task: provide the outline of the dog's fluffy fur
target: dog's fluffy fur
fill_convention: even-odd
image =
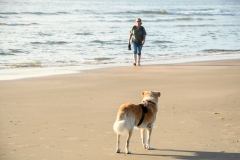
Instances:
[[[141,129],[141,134],[143,147],[146,149],[152,149],[150,145],[150,139],[153,126],[156,119],[156,114],[158,110],[158,97],[160,97],[160,92],[154,91],[145,91],[141,93],[143,98],[142,103],[136,104],[129,103],[123,104],[120,107],[118,111],[117,118],[114,124],[113,128],[114,130],[117,134],[117,146],[116,153],[120,153],[120,136],[126,133],[127,135],[127,139],[125,149],[125,153],[130,154],[131,153],[129,149],[129,143],[131,136],[133,132],[133,128],[136,127],[140,129]],[[147,108],[148,108],[148,112],[145,115],[145,117],[141,125],[137,126],[142,116],[142,112],[143,112],[140,104],[145,104],[146,101],[149,101]],[[146,140],[146,129],[148,132],[147,142]]]

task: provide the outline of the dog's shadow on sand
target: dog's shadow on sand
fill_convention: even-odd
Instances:
[[[145,154],[137,153],[132,153],[132,155],[143,156],[153,156],[168,157],[172,157],[173,159],[192,160],[199,160],[203,159],[216,160],[239,160],[240,158],[240,154],[238,153],[228,153],[223,151],[221,152],[213,152],[197,151],[183,150],[165,149],[154,149],[153,148],[152,153],[143,153]],[[154,153],[155,152],[157,153]]]

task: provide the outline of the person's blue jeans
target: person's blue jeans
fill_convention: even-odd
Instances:
[[[134,54],[142,55],[141,54],[142,46],[144,45],[133,42]]]

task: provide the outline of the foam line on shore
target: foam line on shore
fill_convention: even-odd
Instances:
[[[119,64],[115,64],[95,65],[85,65],[77,66],[57,67],[45,67],[43,68],[37,67],[21,68],[1,69],[0,72],[0,81],[3,80],[13,80],[27,78],[39,77],[56,75],[80,73],[80,72],[93,69],[104,68],[120,66],[127,66],[132,65],[128,63],[128,64],[121,63]],[[191,58],[182,58],[170,60],[155,61],[147,62],[143,62],[140,64],[145,65],[164,65],[175,64],[192,63],[209,61],[220,60],[227,60],[240,59],[240,54],[230,54],[228,55],[224,55],[206,56]]]

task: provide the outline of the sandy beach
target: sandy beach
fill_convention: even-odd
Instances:
[[[0,81],[0,160],[51,160],[100,159],[105,160],[122,159],[141,160],[150,159],[173,160],[177,159],[190,160],[208,159],[213,160],[240,160],[240,59],[231,60],[192,63],[169,65],[137,66],[117,67],[87,71],[83,73],[14,80]],[[137,103],[141,101],[141,92],[147,90],[156,90],[162,92],[159,101],[159,110],[152,135],[151,144],[154,150],[143,150],[139,131],[135,129],[130,144],[131,155],[127,155],[123,152],[126,136],[122,136],[121,143],[122,153],[116,155],[116,135],[112,128],[119,105],[128,102]]]

